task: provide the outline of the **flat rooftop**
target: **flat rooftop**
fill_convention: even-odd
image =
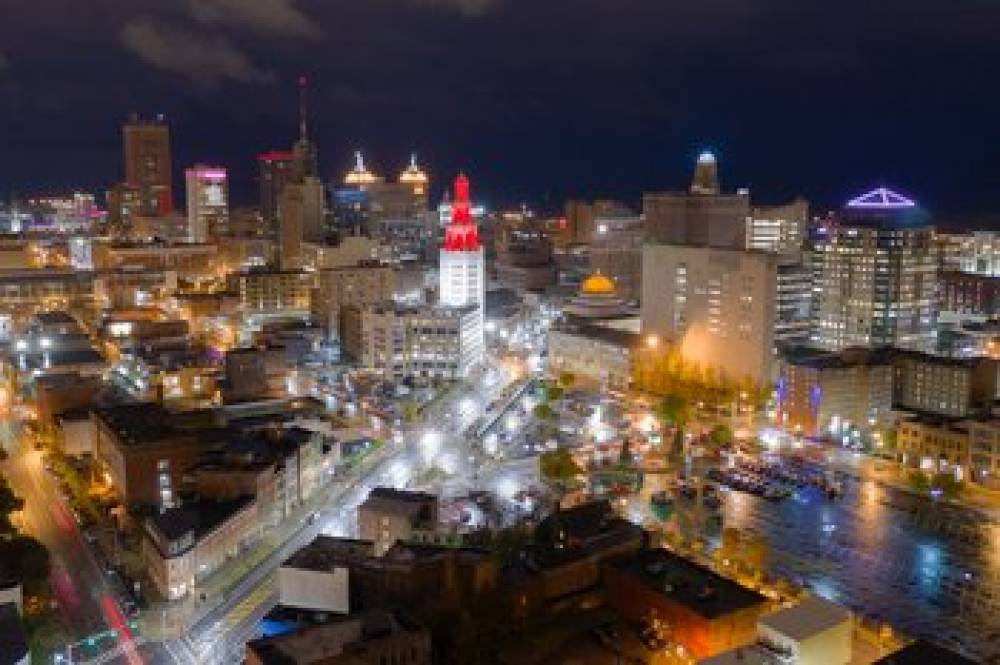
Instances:
[[[151,402],[128,403],[95,409],[94,413],[117,435],[120,440],[129,445],[135,445],[163,440],[177,434],[177,430],[171,422],[171,415],[161,405]]]
[[[193,530],[196,541],[227,521],[253,501],[252,497],[246,496],[227,501],[217,501],[202,499],[154,515],[148,519],[150,524],[169,540],[177,540]]]
[[[374,545],[372,541],[333,537],[319,534],[312,542],[298,550],[282,563],[284,567],[321,572],[325,572],[352,562],[363,561],[374,555]]]
[[[851,620],[852,616],[851,612],[836,604],[818,597],[810,597],[795,606],[783,609],[759,619],[759,623],[793,640],[800,642]]]
[[[717,574],[709,569],[663,549],[646,549],[629,558],[609,564],[611,568],[640,582],[650,589],[663,595],[707,619],[712,619],[744,609],[764,604],[767,599],[762,595]]]
[[[895,652],[876,661],[873,665],[973,665],[978,662],[945,648],[924,640],[917,641]]]

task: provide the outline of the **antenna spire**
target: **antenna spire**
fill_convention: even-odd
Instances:
[[[304,142],[308,140],[308,118],[307,103],[308,81],[306,75],[300,75],[298,80],[299,90],[299,130],[300,140]]]

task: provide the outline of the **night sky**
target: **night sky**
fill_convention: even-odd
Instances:
[[[176,170],[199,160],[231,168],[235,202],[254,202],[254,154],[290,145],[296,129],[296,76],[305,71],[313,82],[312,115],[323,174],[330,177],[349,168],[352,149],[363,148],[374,171],[394,176],[414,149],[439,184],[462,167],[472,176],[475,191],[494,204],[527,202],[554,209],[568,196],[618,196],[634,203],[645,189],[682,188],[698,150],[709,146],[719,155],[724,188],[749,187],[759,202],[777,202],[800,193],[826,207],[878,183],[896,187],[947,219],[1000,210],[1000,3],[995,0],[684,0],[0,0],[0,196],[80,186],[100,191],[121,176],[119,123],[129,111],[166,114],[172,126]]]

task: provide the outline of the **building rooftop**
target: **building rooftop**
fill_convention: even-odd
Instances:
[[[616,515],[607,501],[594,501],[554,512],[541,521],[535,531],[534,540],[527,561],[529,569],[543,569],[560,566],[568,562],[616,548],[630,542],[641,543],[645,539],[642,528]]]
[[[151,402],[129,403],[95,409],[94,413],[113,431],[121,441],[128,445],[133,445],[156,442],[177,435],[177,429],[172,425],[170,414],[161,405]]]
[[[18,663],[25,659],[28,655],[29,650],[27,636],[16,605],[12,602],[0,605],[0,663]]]
[[[816,369],[836,369],[862,366],[891,365],[893,356],[893,350],[888,348],[873,349],[859,348],[849,348],[839,352],[833,352],[806,346],[796,346],[783,350],[782,357],[783,361],[791,365],[802,367],[810,367]]]
[[[288,634],[249,641],[246,648],[264,665],[303,665],[313,663],[341,663],[374,662],[363,656],[367,650],[365,643],[392,637],[402,633],[423,634],[429,649],[429,636],[424,628],[414,620],[398,611],[379,609],[342,617],[331,617],[329,623],[307,626]],[[356,661],[353,655],[360,656]]]
[[[851,620],[852,616],[850,612],[840,606],[821,598],[813,596],[792,607],[783,609],[759,619],[759,623],[793,640],[800,642]]]
[[[904,648],[878,660],[872,665],[974,665],[977,661],[965,657],[953,651],[924,640],[918,640]]]
[[[603,342],[624,348],[632,349],[639,348],[641,341],[641,337],[638,333],[606,326],[581,324],[577,325],[567,322],[552,329],[557,332]]]
[[[46,312],[41,312],[35,315],[35,320],[42,325],[77,325],[77,320],[71,315],[64,311],[48,311]]]
[[[712,619],[747,608],[763,604],[767,601],[764,596],[717,574],[709,569],[663,549],[643,549],[632,557],[608,564],[619,572],[637,579],[650,589],[660,593],[702,617]]]
[[[202,499],[149,517],[147,522],[168,540],[177,540],[193,530],[196,541],[227,521],[234,515],[245,508],[253,501],[252,497],[246,496],[227,501],[217,501]]]
[[[428,524],[436,519],[438,498],[432,494],[402,490],[384,487],[377,487],[372,489],[365,501],[359,506],[359,510],[374,511],[405,516],[413,520]]]
[[[327,571],[351,562],[363,561],[374,555],[374,545],[371,541],[319,535],[312,542],[298,550],[282,563],[284,567],[316,571]]]

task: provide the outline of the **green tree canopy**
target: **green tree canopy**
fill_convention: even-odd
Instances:
[[[718,446],[725,446],[733,442],[733,431],[728,425],[719,423],[715,425],[710,432],[709,437],[712,443]]]
[[[924,494],[928,492],[930,488],[930,480],[926,474],[918,469],[910,472],[907,478],[910,488],[915,492],[922,494]]]
[[[545,399],[549,401],[558,401],[564,396],[565,390],[557,384],[548,384],[545,389]]]
[[[657,417],[662,421],[679,428],[685,427],[690,417],[691,406],[689,400],[683,395],[677,392],[673,392],[665,396],[661,401],[657,407],[656,412]]]
[[[555,419],[556,413],[548,403],[542,403],[535,406],[533,410],[534,416],[540,420],[544,420],[546,421]]]
[[[559,383],[564,389],[568,389],[574,385],[576,381],[576,376],[571,372],[565,371],[560,373],[558,379]]]
[[[553,451],[548,451],[539,456],[539,467],[541,475],[545,478],[554,482],[565,483],[571,480],[583,472],[568,450],[560,448]]]
[[[963,483],[955,478],[954,474],[948,473],[937,473],[931,481],[932,488],[939,490],[944,498],[951,500],[956,499],[960,496],[963,490]]]

